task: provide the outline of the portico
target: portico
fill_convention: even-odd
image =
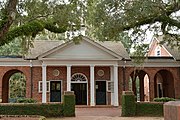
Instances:
[[[96,105],[96,83],[95,74],[98,74],[96,73],[95,72],[95,68],[101,67],[105,67],[109,68],[110,75],[110,79],[107,78],[105,81],[106,83],[106,94],[110,93],[110,98],[105,98],[111,100],[108,102],[112,102],[110,104],[114,106],[118,106],[119,105],[118,96],[118,66],[117,64],[113,64],[114,62],[107,64],[102,64],[101,62],[101,65],[97,64],[63,64],[53,65],[54,66],[58,67],[59,66],[65,66],[66,68],[67,76],[67,89],[65,90],[70,91],[72,90],[72,84],[76,83],[85,83],[88,85],[86,86],[87,92],[86,90],[87,94],[87,105],[94,106]],[[72,75],[73,77],[72,71],[72,67],[78,68],[78,66],[80,70],[82,66],[85,66],[90,69],[89,73],[89,77],[85,77],[87,78],[87,81],[72,81]],[[46,81],[47,83],[47,66],[53,66],[51,65],[53,64],[48,64],[44,65],[43,63],[42,70],[42,79],[43,77],[42,83],[43,87],[42,85],[42,102],[44,103],[48,102],[46,100],[48,99],[46,93],[47,95],[46,89],[47,91]],[[108,82],[112,82],[111,85],[112,83],[114,84],[110,86],[113,91],[108,91],[107,93]],[[88,92],[88,88],[90,88],[90,92]],[[60,61],[59,63],[61,63]],[[77,73],[79,73],[78,71]],[[91,99],[88,99],[89,98]],[[106,103],[107,105],[107,102]]]
[[[111,105],[115,106],[119,106],[118,81],[118,62],[124,57],[102,46],[98,43],[96,43],[92,41],[87,38],[84,38],[84,39],[80,44],[76,45],[73,42],[68,44],[57,47],[56,48],[46,52],[46,53],[39,56],[39,59],[43,62],[42,69],[42,86],[42,101],[43,103],[47,102],[46,100],[48,99],[46,93],[47,88],[46,84],[47,80],[46,75],[47,77],[47,66],[54,66],[58,67],[64,66],[66,69],[66,91],[70,91],[75,90],[77,97],[81,97],[85,103],[84,102],[82,103],[87,105],[94,106],[95,106],[97,101],[98,103],[97,104]],[[74,74],[79,74],[79,76],[81,75],[86,78],[86,81],[81,81],[81,79],[77,79],[77,81],[72,81],[72,78]],[[80,96],[77,92],[76,86],[81,85],[78,87],[84,87],[86,88],[82,88],[82,94],[87,97],[84,97]],[[83,71],[79,70],[83,67],[87,67],[85,71]],[[98,68],[104,68],[104,67],[108,70],[106,71]],[[105,81],[103,82],[98,82],[98,83],[95,81]],[[65,85],[65,82],[61,83]],[[73,68],[75,69],[77,70],[73,70]]]

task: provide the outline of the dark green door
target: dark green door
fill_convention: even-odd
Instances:
[[[51,81],[50,84],[50,102],[61,102],[61,81]]]
[[[96,105],[106,105],[106,81],[96,81]]]
[[[87,84],[85,83],[72,83],[71,86],[71,91],[75,91],[74,92],[76,99],[76,105],[87,105]]]

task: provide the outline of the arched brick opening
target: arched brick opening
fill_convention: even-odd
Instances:
[[[157,72],[154,79],[155,80],[154,85],[155,97],[166,97],[175,98],[175,94],[174,83],[174,79],[173,75],[170,71],[166,70],[161,70]]]
[[[137,71],[133,71],[130,75],[130,77],[131,83],[130,83],[132,87],[131,88],[131,89],[137,97],[137,100],[140,101],[149,101],[149,76],[145,71],[141,70],[135,70]],[[138,98],[139,96],[139,100]],[[138,87],[140,88],[137,88]]]
[[[22,73],[23,75],[23,72],[19,70],[15,69],[11,70],[10,70],[5,73],[2,80],[2,103],[8,103],[9,99],[9,80],[12,75],[16,73]]]

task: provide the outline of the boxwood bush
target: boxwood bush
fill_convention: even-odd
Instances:
[[[135,97],[131,92],[127,91],[123,91],[124,94],[122,96],[122,116],[127,116],[125,117],[132,116],[163,116],[163,102],[136,102]]]
[[[159,103],[145,102],[139,102],[137,103],[136,104],[136,116],[163,116],[163,103]]]
[[[163,97],[159,98],[154,98],[153,101],[158,102],[162,102],[175,101],[177,99],[166,97]]]
[[[74,93],[70,95],[69,94],[65,95],[64,94],[64,99],[63,103],[31,103],[36,101],[32,99],[21,99],[20,98],[19,103],[1,103],[0,106],[0,115],[36,115],[48,117],[56,117],[71,116],[75,116],[75,97]]]
[[[48,117],[62,117],[63,115],[63,104],[57,103],[49,103],[51,104],[45,103],[47,104],[41,103],[18,103],[8,104],[10,103],[5,104],[1,103],[3,104],[0,104],[0,115],[38,115]]]
[[[19,103],[36,103],[37,101],[31,98],[18,98],[16,102]]]
[[[64,116],[68,117],[72,117],[75,116],[75,95],[74,94],[72,95],[64,95],[63,111]]]
[[[122,116],[134,116],[136,112],[136,108],[135,97],[134,95],[123,95],[122,98]]]

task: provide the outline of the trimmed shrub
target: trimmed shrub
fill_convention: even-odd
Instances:
[[[74,94],[72,95],[64,95],[63,99],[64,97],[63,108],[63,113],[65,117],[71,117],[75,116],[75,95]]]
[[[19,103],[36,103],[37,101],[31,98],[19,98],[19,100],[18,98],[16,102]]]
[[[48,117],[62,117],[63,115],[63,105],[59,103],[52,103],[48,104],[47,102],[47,104],[39,103],[25,103],[27,104],[20,103],[22,104],[15,103],[11,104],[7,103],[9,104],[0,104],[0,115],[38,115]]]
[[[130,95],[126,94],[128,95],[122,95],[122,116],[135,116],[136,110],[135,96],[134,95]]]
[[[137,103],[136,104],[136,116],[163,116],[163,103],[155,103],[149,102],[151,103],[143,102],[144,103],[139,102]]]
[[[160,97],[162,98],[154,98],[153,101],[158,102],[162,102],[175,101],[177,99],[165,97]]]

